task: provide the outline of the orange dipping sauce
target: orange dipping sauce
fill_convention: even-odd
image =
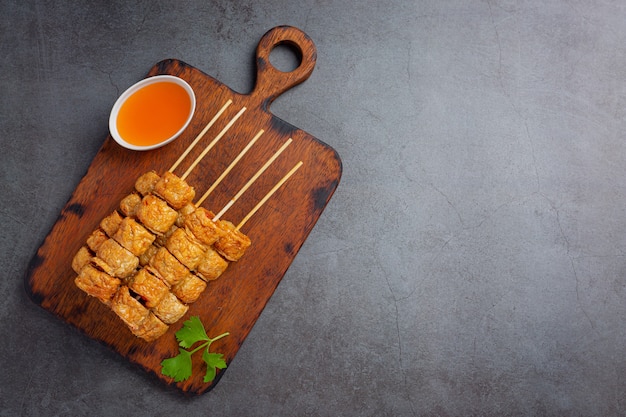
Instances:
[[[191,99],[183,87],[172,82],[164,81],[146,85],[129,96],[120,108],[116,126],[121,137],[130,144],[138,146],[149,146],[163,142],[178,132],[185,124],[190,113],[192,105]]]

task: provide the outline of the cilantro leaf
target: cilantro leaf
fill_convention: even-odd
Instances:
[[[183,326],[175,335],[179,343],[179,355],[162,361],[161,363],[162,367],[161,374],[174,378],[176,382],[181,382],[189,378],[192,374],[192,355],[200,350],[203,350],[202,358],[206,365],[207,369],[204,378],[204,382],[208,383],[213,381],[216,375],[218,369],[225,369],[227,366],[222,354],[209,352],[210,344],[229,335],[228,331],[213,338],[208,337],[205,329],[198,316],[192,316],[189,320],[184,322]],[[205,342],[192,349],[190,348],[199,341]]]
[[[176,382],[180,382],[189,378],[192,374],[192,368],[191,353],[179,347],[179,355],[162,361],[161,363],[162,367],[162,374],[174,378]]]
[[[202,358],[206,364],[207,368],[206,373],[203,380],[206,383],[213,381],[216,375],[216,368],[221,369],[225,369],[227,366],[222,354],[216,353],[209,353],[207,348],[203,353]]]
[[[184,326],[176,333],[176,337],[179,342],[180,347],[189,348],[199,341],[206,341],[210,340],[205,330],[203,325],[198,316],[192,316],[189,320],[184,322]]]

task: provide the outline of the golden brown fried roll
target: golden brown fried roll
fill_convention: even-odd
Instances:
[[[116,211],[115,211],[103,219],[100,223],[101,228],[106,234],[106,235],[110,237],[114,235],[118,228],[122,220],[122,216]]]
[[[207,286],[206,282],[194,275],[190,274],[178,283],[171,288],[172,293],[180,300],[185,303],[190,304],[196,301]]]
[[[207,246],[211,246],[225,233],[213,219],[216,215],[205,208],[199,207],[191,213],[185,216],[184,225],[187,230],[198,240],[203,244]]]
[[[194,270],[201,260],[206,249],[194,239],[183,229],[179,227],[170,237],[166,243],[166,247],[170,252],[173,255],[184,265],[191,270]]]
[[[155,171],[149,171],[138,178],[135,183],[135,189],[142,195],[147,195],[153,192],[155,184],[159,181],[160,177]]]
[[[140,296],[143,301],[143,303],[147,308],[151,308],[159,304],[162,299],[169,291],[168,287],[160,278],[156,276],[156,272],[148,266],[141,269],[132,277],[128,281],[128,286],[132,291]]]
[[[129,251],[123,247],[113,239],[108,239],[102,243],[96,252],[97,257],[106,263],[111,269],[111,274],[116,277],[121,278],[125,278],[131,276],[135,271],[139,264],[138,258]]]
[[[178,217],[175,224],[179,227],[183,227],[186,216],[192,213],[196,210],[196,206],[192,203],[189,203],[179,210],[178,211]]]
[[[157,306],[152,309],[153,313],[166,324],[173,324],[183,317],[190,307],[183,303],[172,293],[168,292],[162,299]]]
[[[251,244],[251,240],[244,234],[237,230],[231,222],[224,220],[219,220],[218,224],[225,233],[218,239],[214,245],[214,248],[225,258],[230,261],[236,261],[242,257],[246,250]]]
[[[144,266],[149,264],[150,260],[152,259],[159,249],[159,247],[154,244],[153,244],[148,247],[148,248],[143,254],[139,256],[139,262],[140,266]]]
[[[139,330],[143,322],[148,318],[150,311],[131,295],[127,286],[121,286],[113,297],[110,305],[111,309],[116,313],[129,328],[133,334]]]
[[[86,240],[87,245],[91,251],[96,252],[102,243],[109,238],[102,229],[96,229]]]
[[[168,231],[161,235],[156,237],[154,244],[157,246],[162,247],[160,246],[165,246],[167,241],[169,238],[178,228],[176,225],[173,225]]]
[[[155,340],[167,332],[169,326],[162,321],[152,313],[150,313],[137,330],[133,332],[135,336],[139,337],[143,339],[148,342],[154,341]]]
[[[149,265],[154,268],[165,282],[171,286],[174,285],[190,274],[189,270],[168,251],[165,247],[161,247],[149,261]]]
[[[228,262],[224,259],[213,249],[209,248],[205,253],[202,259],[197,267],[197,274],[203,279],[207,281],[215,280],[226,270],[228,266]]]
[[[131,193],[122,199],[120,203],[120,209],[125,216],[130,217],[136,217],[136,213],[141,203],[141,198],[139,194],[135,193]]]
[[[121,284],[120,280],[98,269],[90,264],[86,264],[80,271],[78,275],[75,279],[75,285],[89,295],[98,299],[108,305],[111,299],[117,291]]]
[[[159,235],[163,234],[169,230],[176,221],[178,213],[168,205],[165,201],[158,197],[153,195],[146,195],[142,200],[141,204],[138,209],[136,214],[138,219],[146,228]]]
[[[169,171],[164,173],[162,177],[155,184],[153,192],[168,202],[174,209],[179,210],[192,201],[195,196],[195,190],[182,179]]]
[[[90,251],[86,246],[82,246],[77,252],[73,258],[72,263],[72,268],[78,275],[82,269],[85,265],[89,264],[93,255]]]
[[[96,256],[95,256],[91,258],[90,264],[91,264],[98,269],[112,276],[114,276],[114,269],[101,259]]]
[[[155,239],[155,236],[151,233],[143,226],[133,219],[129,217],[125,217],[121,222],[116,232],[112,237],[122,246],[127,249],[136,256],[139,256],[145,252]]]

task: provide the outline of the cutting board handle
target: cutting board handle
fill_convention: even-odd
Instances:
[[[280,94],[308,79],[314,69],[317,57],[316,47],[311,39],[303,31],[291,26],[278,26],[265,33],[258,44],[256,52],[257,73],[255,86],[250,96],[261,101],[261,107],[268,112],[271,104]],[[284,72],[277,69],[270,63],[270,55],[273,49],[280,45],[289,45],[299,55],[300,65],[291,72]]]

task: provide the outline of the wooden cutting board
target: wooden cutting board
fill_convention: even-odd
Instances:
[[[255,88],[247,96],[237,93],[208,75],[179,60],[166,60],[158,63],[149,71],[148,76],[167,74],[177,76],[188,82],[195,91],[197,107],[191,124],[177,140],[157,150],[140,152],[123,149],[109,135],[31,262],[25,280],[27,291],[34,302],[90,337],[110,347],[131,362],[138,365],[167,385],[172,385],[186,393],[200,394],[214,387],[226,370],[220,371],[212,384],[203,383],[204,367],[199,354],[193,357],[193,377],[179,384],[161,374],[161,361],[179,353],[175,333],[190,316],[199,316],[211,338],[226,331],[231,335],[211,344],[211,351],[223,353],[226,363],[230,364],[337,187],[342,173],[341,159],[334,150],[311,135],[271,114],[270,105],[276,97],[309,77],[316,64],[316,49],[310,38],[297,28],[282,26],[268,31],[259,42],[256,53],[257,77]],[[246,110],[186,178],[200,196],[206,191],[261,129],[265,131],[201,206],[218,212],[277,150],[290,138],[294,140],[222,218],[237,224],[291,168],[301,161],[303,165],[261,208],[241,229],[252,239],[252,245],[238,262],[233,262],[219,279],[210,283],[198,301],[191,305],[185,317],[171,326],[166,334],[155,342],[148,343],[134,336],[109,308],[84,293],[74,285],[75,274],[71,267],[72,258],[101,220],[118,207],[120,200],[133,190],[135,179],[152,169],[161,174],[169,169],[229,99],[233,101],[174,172],[181,176],[204,149],[242,108]],[[269,56],[273,48],[286,43],[301,54],[301,65],[292,72],[282,72],[270,65]]]

